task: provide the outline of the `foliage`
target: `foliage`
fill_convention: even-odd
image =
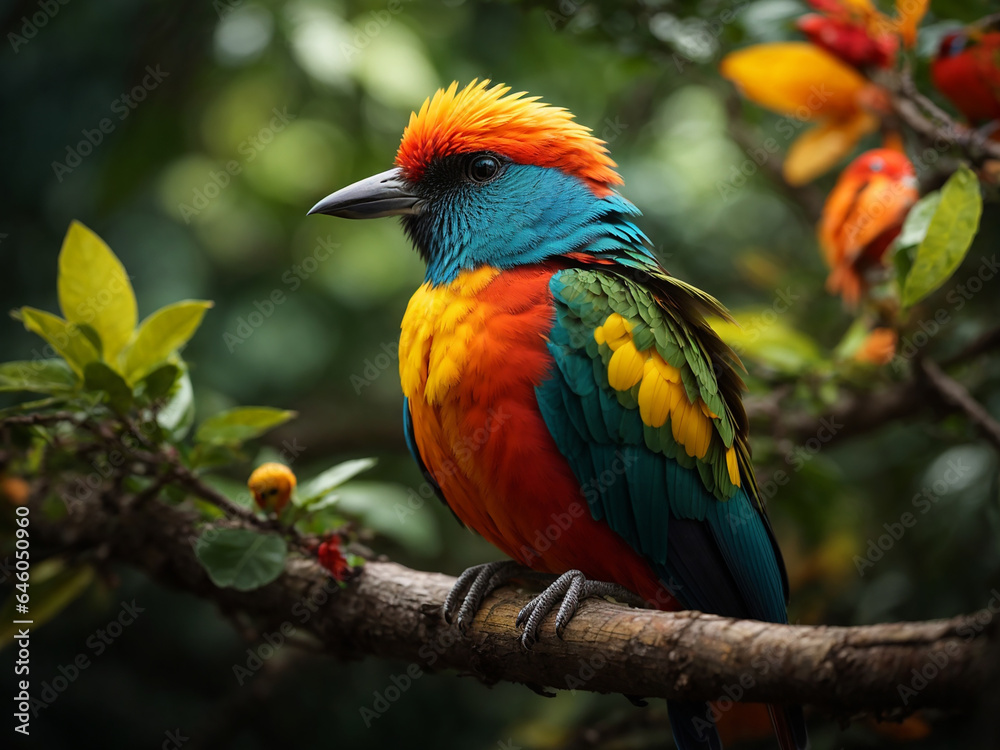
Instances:
[[[211,302],[188,301],[165,305],[136,326],[136,299],[124,267],[109,247],[89,229],[75,221],[68,231],[59,256],[58,296],[65,318],[25,306],[14,312],[26,329],[41,336],[60,358],[0,364],[0,390],[44,393],[50,398],[11,406],[3,412],[24,444],[24,460],[11,462],[8,471],[29,474],[38,463],[59,466],[50,491],[55,499],[83,501],[106,492],[132,492],[140,503],[190,494],[199,500],[204,527],[196,543],[196,553],[215,585],[248,591],[273,582],[284,569],[290,538],[299,550],[308,552],[320,542],[305,543],[294,524],[316,524],[316,514],[325,511],[319,527],[329,533],[339,486],[374,465],[373,459],[360,459],[333,466],[305,484],[294,512],[272,531],[220,527],[218,522],[241,512],[247,506],[201,482],[198,474],[245,461],[244,444],[293,419],[295,412],[268,407],[233,407],[202,420],[191,441],[185,439],[193,425],[192,393],[187,364],[179,353],[196,332]],[[32,577],[31,612],[36,625],[43,624],[83,593],[95,577],[89,561],[51,558],[35,568]],[[90,467],[98,471],[96,483],[84,485],[85,497],[71,489],[74,473],[85,475]],[[3,607],[14,613],[16,591]],[[3,642],[9,642],[14,629],[6,629]]]
[[[139,500],[189,506],[206,529],[224,530],[227,512],[243,512],[299,555],[298,542],[337,529],[417,568],[455,573],[498,553],[457,526],[412,464],[400,430],[395,338],[406,299],[423,278],[421,264],[393,222],[326,223],[303,216],[318,197],[389,166],[409,113],[438,85],[488,74],[567,108],[606,141],[626,181],[621,191],[644,212],[641,224],[671,273],[711,293],[735,311],[742,328],[726,332],[747,364],[755,466],[787,561],[792,587],[791,618],[806,623],[851,624],[942,616],[983,608],[1000,582],[1000,509],[996,454],[966,416],[924,393],[905,414],[875,425],[833,407],[888,402],[920,378],[920,359],[936,360],[993,415],[1000,409],[1000,364],[988,337],[996,325],[994,250],[1000,241],[994,166],[968,142],[940,143],[903,125],[903,144],[917,168],[923,200],[911,209],[886,272],[863,307],[850,312],[826,292],[814,227],[841,166],[855,152],[882,144],[868,117],[840,120],[819,135],[851,137],[826,174],[791,190],[781,177],[790,148],[823,125],[744,102],[718,69],[725,55],[755,44],[805,42],[795,25],[807,6],[783,1],[400,3],[271,0],[207,3],[178,10],[149,0],[128,6],[68,3],[11,54],[0,92],[11,148],[1,175],[8,216],[0,232],[7,306],[33,304],[1,329],[0,395],[4,420],[69,412],[71,421],[8,424],[0,442],[0,494],[21,478],[47,497],[44,513],[58,519],[77,496],[98,502],[85,482],[121,487]],[[135,598],[150,611],[88,667],[32,728],[40,745],[159,745],[168,726],[202,743],[236,747],[329,743],[351,748],[411,744],[415,725],[429,747],[583,748],[601,742],[661,748],[668,738],[661,705],[637,711],[617,697],[576,692],[545,701],[520,687],[425,675],[370,726],[358,718],[413,665],[373,660],[345,665],[282,647],[245,685],[233,678],[232,665],[247,663],[246,622],[233,629],[217,611],[102,561],[99,551],[39,549],[32,586],[61,613],[33,634],[32,680],[52,683],[106,623],[120,598]],[[959,114],[931,86],[928,63],[944,33],[994,10],[985,0],[934,0],[911,49],[901,44],[894,73],[907,69],[916,89],[957,121]],[[60,240],[78,216],[112,243],[122,260],[91,276],[86,259],[101,256],[102,240],[74,224],[82,285],[132,288],[106,308],[91,309],[81,289],[51,290]],[[288,407],[296,420],[238,443],[197,440],[198,427],[243,403]],[[272,460],[289,462],[304,479],[281,519],[254,512],[243,481],[254,464]],[[980,746],[977,722],[929,715],[921,732],[906,724],[914,748]],[[857,722],[847,731],[818,719],[815,748],[882,746],[886,727]],[[309,487],[333,465],[360,455],[379,455],[374,481]],[[880,368],[852,358],[874,325],[888,325],[898,334],[895,359]],[[150,442],[132,449],[156,455],[152,474],[137,476],[105,460],[131,430]],[[169,468],[187,468],[213,499],[191,495]],[[943,242],[929,239],[931,223],[969,228]],[[3,513],[1,559],[11,553],[9,513]],[[985,200],[973,238],[971,217],[976,192]],[[158,64],[166,76],[145,91],[141,83]],[[35,9],[10,13],[15,35]],[[979,182],[950,183],[966,164]],[[945,188],[960,200],[938,218]],[[918,520],[896,539],[904,512]],[[243,510],[221,511],[219,497]],[[56,342],[38,345],[36,331]]]

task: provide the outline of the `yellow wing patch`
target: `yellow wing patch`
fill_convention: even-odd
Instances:
[[[476,307],[474,297],[496,277],[500,270],[487,266],[463,272],[450,284],[435,286],[425,282],[412,296],[402,321],[399,348],[399,362],[402,390],[408,398],[424,398],[429,404],[439,403],[449,389],[458,383],[469,356],[469,346],[477,329],[485,324],[472,314]]]
[[[683,386],[680,370],[664,360],[654,346],[641,351],[636,348],[631,333],[633,324],[618,313],[613,313],[593,331],[597,344],[606,344],[613,352],[608,364],[608,382],[616,391],[627,391],[639,383],[638,400],[640,416],[644,424],[657,428],[662,427],[670,418],[672,435],[690,457],[705,458],[715,430],[710,420],[718,418],[700,398],[692,404]],[[731,445],[725,453],[730,481],[738,487],[740,479],[735,447]]]

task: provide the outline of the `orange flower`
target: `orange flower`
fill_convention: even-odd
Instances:
[[[849,22],[864,30],[872,41],[878,42],[890,36],[899,36],[907,48],[912,48],[916,39],[917,27],[928,9],[930,0],[896,0],[894,17],[890,17],[880,12],[870,0],[809,0],[810,4],[827,17]]]
[[[891,328],[874,328],[860,345],[853,355],[854,360],[861,363],[883,366],[891,362],[895,355],[897,342],[897,333]]]
[[[879,12],[869,0],[810,0],[823,15],[805,16],[799,24],[813,42],[788,42],[757,45],[726,55],[720,66],[721,74],[736,84],[747,98],[771,110],[818,124],[797,139],[790,148],[784,164],[784,178],[792,185],[804,184],[824,173],[853,151],[860,139],[878,127],[885,100],[883,91],[869,82],[857,68],[890,66],[895,57],[899,37],[908,48],[916,39],[916,28],[926,11],[929,0],[897,0],[895,18],[890,18]]]
[[[12,505],[22,505],[26,504],[30,493],[30,487],[22,477],[4,475],[0,475],[0,495],[4,496]]]
[[[263,510],[273,510],[276,514],[280,514],[289,501],[293,490],[297,483],[295,474],[285,465],[273,462],[260,465],[249,477],[247,484],[253,495],[256,504]]]
[[[822,48],[858,69],[891,67],[895,62],[898,46],[898,36],[881,29],[870,29],[865,22],[835,0],[829,3],[822,0],[813,0],[813,6],[825,12],[801,16],[796,23],[797,28],[815,45]]]
[[[791,145],[784,164],[784,177],[790,184],[799,185],[809,182],[830,169],[853,150],[860,139],[878,128],[879,118],[864,106],[873,97],[869,89],[873,88],[861,74],[824,50],[805,42],[786,42],[752,46],[727,55],[720,64],[720,73],[736,84],[747,98],[771,110],[805,121],[815,121],[817,126],[806,131]]]

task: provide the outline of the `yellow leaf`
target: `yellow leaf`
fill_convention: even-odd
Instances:
[[[100,354],[79,327],[53,314],[30,307],[23,307],[20,311],[22,321],[26,329],[39,335],[49,343],[56,353],[63,357],[77,375],[82,376],[85,365],[100,358]]]
[[[896,0],[896,10],[897,16],[896,25],[906,47],[911,49],[915,44],[917,33],[917,28],[922,20],[929,6],[929,0]]]
[[[163,363],[169,355],[187,343],[198,327],[206,310],[213,306],[211,301],[189,301],[171,304],[153,313],[144,320],[137,331],[134,339],[123,354],[124,362],[123,371],[129,383],[134,383]]]
[[[801,185],[809,182],[827,171],[851,153],[860,139],[866,134],[873,131],[878,127],[879,121],[875,116],[864,112],[860,112],[847,121],[832,120],[811,129],[801,135],[791,146],[784,162],[783,171],[786,181],[792,185]]]
[[[830,117],[846,119],[858,112],[857,94],[867,85],[865,79],[856,71],[822,49],[805,42],[787,42],[752,46],[727,55],[720,64],[720,74],[736,84],[747,98],[771,110],[805,120],[824,119]]]
[[[66,235],[59,257],[58,296],[63,315],[69,322],[90,325],[100,337],[105,361],[113,364],[131,337],[137,321],[137,308],[133,290],[123,265],[101,238],[81,223],[73,221]]]

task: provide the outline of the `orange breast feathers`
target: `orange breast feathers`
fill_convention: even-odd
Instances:
[[[424,464],[440,486],[446,501],[458,518],[512,558],[536,570],[558,573],[575,568],[598,580],[615,581],[671,609],[649,565],[603,522],[594,521],[577,480],[552,438],[538,408],[535,387],[550,375],[553,364],[545,346],[555,315],[548,281],[558,267],[546,264],[501,272],[489,267],[461,273],[452,283],[436,286],[426,283],[413,295],[403,319],[399,353],[402,388],[408,399],[416,447]]]

